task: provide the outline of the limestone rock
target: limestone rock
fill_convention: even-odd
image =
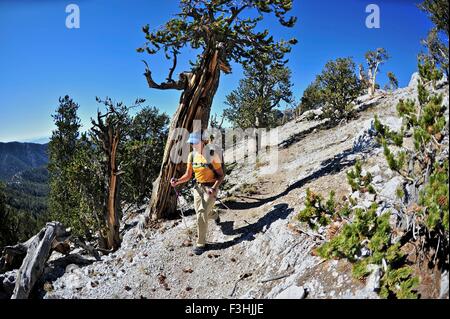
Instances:
[[[408,87],[414,88],[417,87],[418,83],[418,81],[420,77],[418,72],[414,72],[412,75],[408,85]]]
[[[396,190],[403,185],[403,178],[399,176],[396,176],[391,179],[385,184],[383,189],[381,193],[381,195],[390,199],[395,199],[396,197]]]
[[[380,289],[381,271],[381,267],[377,265],[373,264],[368,264],[367,269],[372,272],[371,273],[367,279],[366,284],[366,289],[369,291],[376,291]]]
[[[275,299],[301,299],[305,298],[306,294],[306,293],[305,289],[301,286],[291,285],[293,286],[291,286],[284,290],[275,297]]]

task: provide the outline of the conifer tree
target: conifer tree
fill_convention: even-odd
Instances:
[[[142,204],[147,196],[151,195],[153,181],[157,178],[159,172],[166,139],[167,139],[169,118],[165,113],[160,115],[157,108],[146,107],[141,110],[130,120],[130,124],[125,133],[125,140],[119,156],[123,163],[122,170],[124,172],[122,176],[122,198],[130,203]]]
[[[410,99],[400,101],[397,106],[397,111],[403,119],[403,126],[400,132],[392,132],[377,119],[375,119],[375,128],[378,133],[379,140],[383,146],[385,155],[390,168],[404,177],[407,182],[403,185],[401,195],[405,207],[417,207],[418,213],[415,222],[423,230],[419,233],[422,241],[428,245],[440,242],[435,252],[437,258],[442,264],[448,263],[449,228],[448,223],[449,217],[449,191],[448,184],[449,180],[448,159],[444,148],[448,148],[448,144],[443,144],[444,135],[448,135],[448,121],[445,115],[446,108],[441,94],[434,94],[432,90],[437,80],[442,77],[442,73],[438,71],[432,61],[426,59],[419,61],[418,102]],[[413,147],[404,145],[403,141],[406,135],[412,136],[413,142]],[[391,148],[392,143],[401,149],[395,152]]]
[[[239,87],[231,92],[226,98],[226,103],[229,107],[224,110],[224,114],[233,125],[242,129],[274,127],[278,124],[277,112],[274,111],[280,106],[281,102],[292,103],[292,84],[290,80],[291,72],[286,66],[258,64],[254,65],[249,65],[244,68],[244,76],[246,77],[239,82]]]
[[[380,66],[386,62],[389,57],[386,50],[383,48],[378,48],[375,50],[366,52],[365,56],[368,67],[369,94],[372,95],[374,94],[377,86],[376,79],[377,74],[380,70]]]
[[[389,72],[388,71],[387,76],[389,80],[389,89],[392,91],[397,89],[398,87],[398,81],[394,73],[393,72]]]
[[[49,156],[49,162],[48,166],[49,174],[50,191],[49,198],[49,209],[50,215],[53,220],[58,220],[69,227],[77,217],[79,200],[71,187],[72,183],[69,177],[69,169],[72,162],[78,151],[77,142],[79,136],[80,120],[77,115],[77,111],[79,107],[68,95],[59,99],[59,105],[54,115],[52,115],[56,128],[52,133],[48,148]]]
[[[351,116],[353,112],[353,103],[361,93],[362,89],[361,83],[358,78],[355,72],[355,63],[349,58],[339,58],[334,61],[327,62],[322,73],[317,76],[317,80],[321,91],[320,95],[322,98],[324,105],[324,116],[330,119],[334,123]]]
[[[434,27],[430,30],[426,39],[421,42],[427,48],[428,52],[422,55],[431,59],[433,63],[445,73],[448,79],[449,73],[449,2],[446,0],[426,0],[419,4],[420,9],[427,13],[434,25]]]
[[[301,99],[300,105],[298,106],[300,110],[300,114],[305,112],[306,111],[318,108],[323,107],[324,101],[323,102],[322,92],[320,88],[320,85],[317,80],[315,80],[306,88]]]

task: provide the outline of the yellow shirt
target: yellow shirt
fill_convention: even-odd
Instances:
[[[193,169],[195,175],[195,179],[196,179],[198,183],[208,183],[215,182],[216,178],[215,177],[214,171],[209,168],[207,159],[200,153],[196,152],[193,152],[193,155],[189,156],[187,165],[191,165]],[[215,153],[211,160],[212,165],[217,172],[222,166],[219,158]]]

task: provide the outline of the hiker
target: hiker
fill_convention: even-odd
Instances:
[[[186,171],[184,175],[177,179],[172,177],[171,186],[175,187],[188,181],[192,178],[192,173],[194,173],[196,182],[194,188],[194,206],[197,218],[198,238],[196,245],[193,252],[197,255],[201,255],[206,249],[206,237],[209,219],[215,220],[216,224],[220,225],[220,218],[217,211],[213,210],[219,187],[224,179],[224,175],[222,167],[222,159],[215,151],[212,155],[208,150],[205,150],[206,141],[202,139],[202,132],[195,132],[189,135],[188,143],[193,146],[193,151],[189,153]]]

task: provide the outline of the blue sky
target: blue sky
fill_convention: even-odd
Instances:
[[[95,102],[95,96],[112,98],[130,104],[138,97],[146,99],[148,105],[156,107],[172,116],[178,105],[180,91],[160,91],[148,88],[143,74],[144,66],[140,59],[145,58],[150,64],[155,80],[165,79],[169,65],[162,55],[152,56],[137,53],[135,49],[143,44],[145,39],[140,27],[148,23],[154,30],[178,12],[178,0],[157,1],[153,0],[39,0],[0,0],[0,141],[29,140],[51,135],[53,124],[51,116],[58,104],[58,97],[68,94],[80,105],[79,113],[85,130],[89,128],[89,121],[100,105]],[[416,69],[416,56],[421,49],[420,41],[431,27],[429,20],[416,6],[417,1],[403,0],[314,0],[295,0],[292,14],[298,17],[296,27],[289,29],[279,26],[273,18],[262,22],[278,39],[296,37],[299,42],[289,55],[289,66],[293,71],[294,95],[298,101],[303,91],[321,70],[328,60],[351,55],[357,63],[362,61],[366,50],[385,47],[392,58],[382,67],[378,82],[384,86],[387,71],[393,71],[398,77],[400,86],[407,85],[411,75]],[[212,112],[221,114],[224,104],[225,96],[236,87],[242,75],[241,67],[233,64],[233,75],[222,75],[218,92],[214,100]],[[365,25],[366,14],[365,9],[370,2],[380,6],[381,24],[380,29],[368,29]],[[70,2],[80,6],[80,29],[67,29],[65,25],[66,15],[65,8]],[[186,49],[176,72],[181,72],[195,53]]]

